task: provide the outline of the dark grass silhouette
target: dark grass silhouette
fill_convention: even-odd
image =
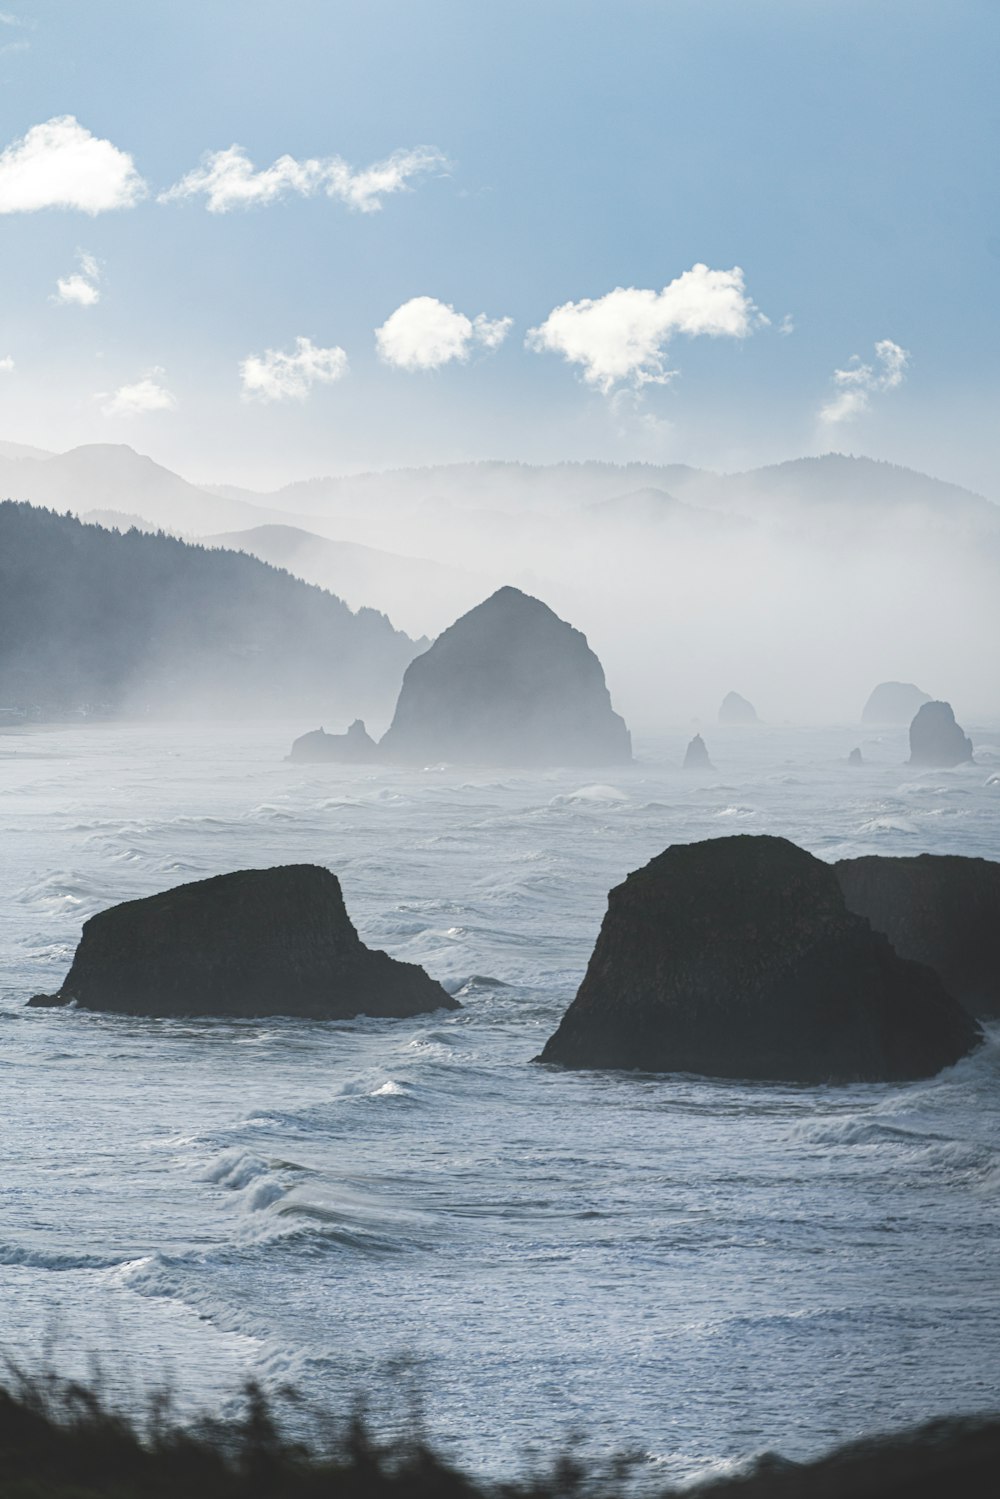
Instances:
[[[255,1384],[245,1386],[242,1415],[229,1423],[207,1418],[182,1425],[168,1392],[150,1397],[143,1417],[127,1416],[102,1395],[100,1387],[9,1369],[6,1388],[0,1389],[0,1499],[233,1499],[619,1499],[633,1491],[634,1457],[594,1465],[572,1448],[557,1453],[548,1471],[493,1484],[467,1477],[431,1448],[415,1410],[408,1435],[389,1443],[377,1441],[360,1409],[339,1427],[321,1420],[325,1436],[322,1450],[286,1438],[274,1406]],[[850,1444],[814,1462],[799,1465],[768,1454],[746,1472],[683,1490],[704,1499],[993,1499],[1000,1488],[1000,1417],[940,1420],[901,1434]],[[681,1490],[657,1489],[662,1499]]]

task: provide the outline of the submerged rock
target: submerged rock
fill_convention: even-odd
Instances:
[[[34,996],[30,1005],[76,1002],[79,1008],[147,1016],[294,1016],[315,1019],[342,1019],[360,1015],[402,1017],[462,1007],[420,968],[364,946],[348,916],[337,876],[315,865],[294,865],[258,870],[244,870],[179,886],[154,896],[118,905],[87,920],[70,971],[56,996]]]
[[[909,735],[911,765],[937,768],[949,768],[973,760],[973,749],[971,741],[956,722],[951,705],[946,702],[928,701],[919,709],[910,726]]]
[[[904,857],[869,856],[839,861],[834,868],[849,909],[866,918],[876,930],[885,933],[901,956],[927,964],[937,972],[948,989],[970,1014],[983,1018],[1000,1017],[1000,863],[975,857],[924,854]]]
[[[861,720],[865,724],[901,725],[910,723],[922,704],[931,700],[929,695],[914,684],[890,681],[879,683],[872,691],[862,711]]]
[[[379,743],[380,756],[390,762],[423,764],[443,760],[485,765],[598,765],[630,762],[632,744],[624,721],[613,711],[601,664],[582,633],[557,617],[543,602],[506,586],[459,619],[407,667],[392,724]]]
[[[292,761],[310,763],[326,762],[349,763],[372,763],[378,756],[378,745],[368,734],[363,721],[359,719],[353,722],[344,735],[327,734],[322,727],[301,736],[294,741],[288,759]]]
[[[723,700],[718,713],[718,719],[721,724],[750,724],[758,722],[756,710],[750,702],[735,691],[730,691]]]
[[[847,909],[834,869],[784,839],[766,836],[739,836],[671,847],[610,892],[608,909],[582,986],[538,1060],[576,1068],[622,1068],[805,1083],[903,1080],[930,1076],[969,1052],[981,1039],[981,1032],[931,969],[899,957],[885,936]]]
[[[696,734],[687,746],[683,764],[683,769],[713,769],[706,745],[700,734]]]
[[[856,747],[850,751],[848,758],[848,763],[853,766],[860,766],[864,764],[862,753],[860,747]]]

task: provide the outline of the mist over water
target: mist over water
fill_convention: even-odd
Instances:
[[[981,736],[974,766],[920,773],[905,766],[906,731],[706,727],[715,772],[680,772],[686,732],[637,742],[637,764],[599,773],[292,766],[281,759],[300,723],[235,726],[109,725],[0,734],[0,972],[7,1172],[0,1241],[6,1348],[29,1360],[55,1325],[67,1366],[98,1353],[113,1380],[138,1385],[174,1371],[186,1402],[225,1405],[246,1372],[336,1409],[367,1388],[386,1424],[387,1363],[403,1353],[417,1358],[431,1432],[452,1454],[493,1475],[577,1428],[600,1450],[639,1446],[647,1477],[688,1476],[767,1447],[804,1455],[859,1433],[992,1405],[1000,1334],[995,1255],[1000,1218],[1000,1036],[939,1078],[906,1087],[748,1087],[687,1077],[559,1073],[530,1065],[578,987],[610,888],[669,843],[739,832],[783,833],[827,860],[869,852],[995,854],[1000,823],[1000,748]],[[22,1008],[29,994],[58,987],[86,917],[113,903],[230,869],[301,861],[333,868],[363,940],[424,967],[458,994],[465,1009],[403,1022],[167,1022]],[[848,769],[845,755],[860,741],[867,764]]]

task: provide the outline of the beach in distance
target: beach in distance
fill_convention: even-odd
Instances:
[[[716,1474],[766,1448],[804,1459],[866,1432],[899,1430],[935,1416],[993,1409],[1000,1330],[995,1277],[1000,1208],[1000,1033],[987,1021],[985,1044],[953,1067],[920,1083],[805,1087],[612,1072],[573,1073],[531,1064],[579,988],[612,888],[670,845],[743,832],[781,834],[828,862],[870,854],[954,853],[992,857],[1000,843],[1000,737],[967,721],[976,760],[943,770],[907,766],[907,728],[704,725],[711,766],[681,770],[692,727],[634,743],[635,762],[594,771],[288,763],[300,721],[245,724],[99,723],[2,731],[0,962],[9,1201],[0,1253],[7,1351],[23,1363],[55,1331],[62,1374],[85,1373],[92,1354],[119,1391],[170,1377],[192,1410],[232,1411],[243,1380],[297,1388],[305,1403],[342,1410],[367,1392],[375,1425],[391,1430],[392,1361],[412,1360],[435,1448],[479,1476],[500,1477],[580,1430],[596,1455],[638,1449],[642,1481],[665,1483]],[[362,941],[425,968],[463,1007],[405,1020],[155,1020],[24,1007],[28,996],[58,988],[86,919],[110,906],[232,869],[313,863],[335,872]]]

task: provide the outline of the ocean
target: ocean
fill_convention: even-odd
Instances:
[[[1000,857],[1000,746],[977,743],[977,764],[942,773],[908,769],[905,732],[775,727],[705,729],[715,772],[679,770],[688,732],[638,744],[635,766],[598,771],[508,772],[292,765],[282,758],[305,724],[239,725],[85,725],[0,733],[0,1075],[4,1166],[0,1189],[0,1348],[17,1366],[99,1374],[115,1399],[171,1382],[183,1410],[232,1411],[242,1380],[299,1391],[290,1422],[366,1400],[378,1429],[394,1431],[416,1400],[432,1440],[455,1460],[490,1476],[524,1471],[576,1436],[590,1453],[637,1452],[640,1477],[689,1480],[769,1449],[800,1458],[858,1434],[1000,1405],[1000,1026],[976,1054],[933,1080],[904,1086],[800,1087],[731,1084],[692,1077],[560,1072],[532,1064],[581,980],[612,886],[669,844],[748,831],[783,834],[823,858],[930,851]],[[59,987],[86,918],[111,904],[229,869],[297,862],[322,863],[340,876],[348,910],[366,943],[424,965],[465,1007],[408,1022],[159,1021],[23,1008],[31,994]],[[844,763],[859,742],[867,764]]]

